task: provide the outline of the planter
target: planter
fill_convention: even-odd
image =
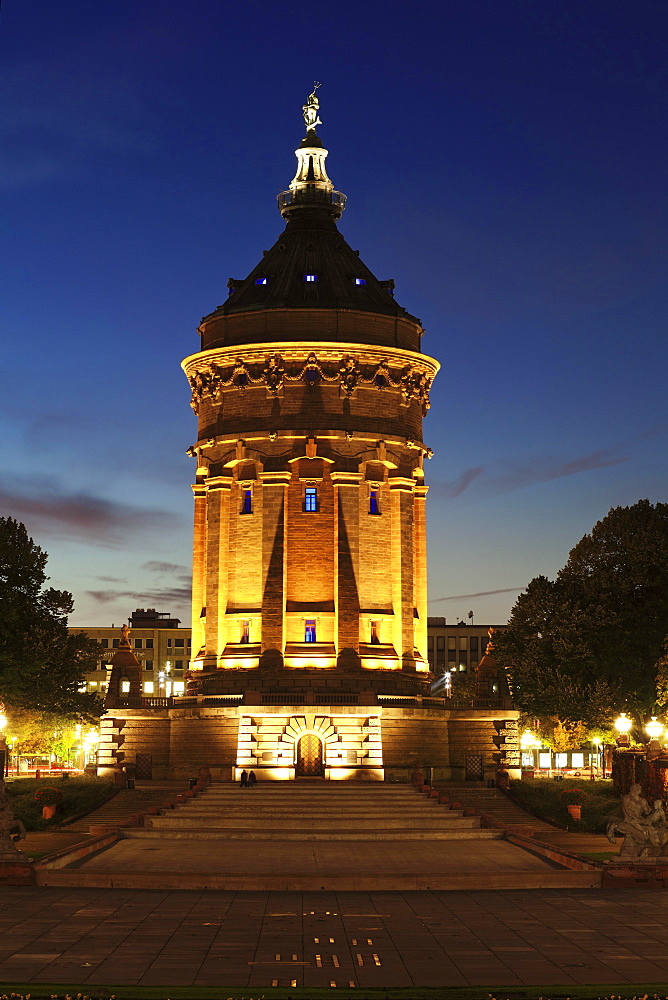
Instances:
[[[56,804],[52,805],[46,805],[42,807],[42,815],[43,819],[49,819],[53,818],[56,812]]]
[[[567,804],[567,810],[569,814],[573,819],[578,821],[581,820],[581,816],[582,806],[579,804]]]

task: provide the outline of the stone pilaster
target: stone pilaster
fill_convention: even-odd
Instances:
[[[228,594],[229,507],[231,479],[220,477],[208,481],[207,488],[207,572],[206,658],[204,664],[205,669],[217,666],[219,657],[226,644],[226,613]]]
[[[411,671],[415,669],[414,645],[415,640],[414,615],[413,497],[414,481],[395,476],[390,481],[390,492],[392,512],[392,557],[395,648],[401,659],[403,670]]]
[[[359,494],[361,473],[334,472],[330,475],[334,483],[335,551],[334,578],[336,582],[336,615],[335,632],[338,656],[337,665],[348,669],[359,667],[360,618],[359,582],[361,569],[359,564],[360,508]]]
[[[413,543],[414,561],[414,578],[415,606],[419,615],[414,621],[415,645],[426,666],[428,664],[427,647],[427,564],[426,541],[426,495],[429,487],[416,485],[414,493],[413,515],[414,519],[414,539]]]
[[[288,485],[291,477],[291,472],[261,472],[263,521],[262,528],[262,649],[261,666],[282,667],[285,644],[286,578],[286,506]]]
[[[194,533],[192,587],[192,646],[193,660],[198,660],[205,642],[205,617],[202,613],[206,603],[206,484],[196,484],[192,486],[194,497]],[[194,662],[193,666],[200,666]]]

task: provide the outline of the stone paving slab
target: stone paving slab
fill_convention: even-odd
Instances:
[[[25,887],[0,887],[0,982],[75,983],[83,986],[158,985],[207,985],[237,988],[283,986],[380,988],[422,986],[524,986],[664,982],[668,979],[668,894],[637,890],[537,890],[457,892],[310,892],[143,891]]]

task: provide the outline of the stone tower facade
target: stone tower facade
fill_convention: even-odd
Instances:
[[[229,300],[201,321],[201,349],[183,362],[198,420],[198,438],[191,451],[196,460],[193,585],[193,667],[207,673],[217,670],[318,670],[427,672],[427,635],[424,459],[429,453],[422,440],[422,420],[429,406],[429,390],[439,363],[421,352],[422,326],[394,300],[392,281],[378,281],[336,228],[346,197],[334,189],[326,171],[327,151],[311,127],[297,150],[296,176],[277,201],[287,227],[246,279],[229,281]]]
[[[431,692],[427,652],[425,501],[423,422],[438,363],[421,351],[422,324],[395,302],[393,281],[378,281],[336,228],[346,202],[326,175],[327,152],[316,133],[318,104],[315,89],[304,107],[306,134],[297,151],[296,177],[277,200],[286,228],[246,279],[230,279],[228,300],[200,322],[201,348],[183,361],[198,422],[197,440],[189,451],[196,460],[191,671],[186,695],[170,697],[137,696],[122,684],[108,694],[99,754],[100,770],[135,762],[138,776],[185,778],[208,766],[215,780],[233,780],[251,767],[260,780],[310,778],[407,781],[414,770],[429,767],[434,778],[485,778],[504,760],[511,767],[517,753],[517,712],[498,694],[457,706]]]

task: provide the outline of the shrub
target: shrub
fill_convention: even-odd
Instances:
[[[540,778],[532,780],[511,780],[509,791],[510,797],[530,813],[564,828],[566,824],[566,815],[563,798],[560,793],[576,787],[584,791],[581,782],[566,777],[562,783]],[[622,812],[620,799],[615,795],[611,781],[596,780],[592,782],[587,782],[581,820],[577,825],[577,829],[590,832],[604,832],[610,819],[620,817]],[[574,828],[571,820],[568,828]]]
[[[7,781],[6,789],[11,799],[15,817],[23,822],[27,830],[36,830],[51,826],[73,815],[99,806],[113,795],[115,791],[113,783],[105,778],[81,776],[73,776],[58,788],[63,797],[58,810],[58,819],[44,820],[41,814],[42,807],[35,798],[37,791],[41,790],[40,785],[34,778],[15,778]]]
[[[52,786],[43,786],[38,789],[34,797],[40,807],[55,805],[57,805],[63,800],[63,793],[58,789]]]
[[[582,788],[575,786],[577,787],[567,788],[561,791],[560,794],[563,800],[566,805],[581,805],[588,795]]]

